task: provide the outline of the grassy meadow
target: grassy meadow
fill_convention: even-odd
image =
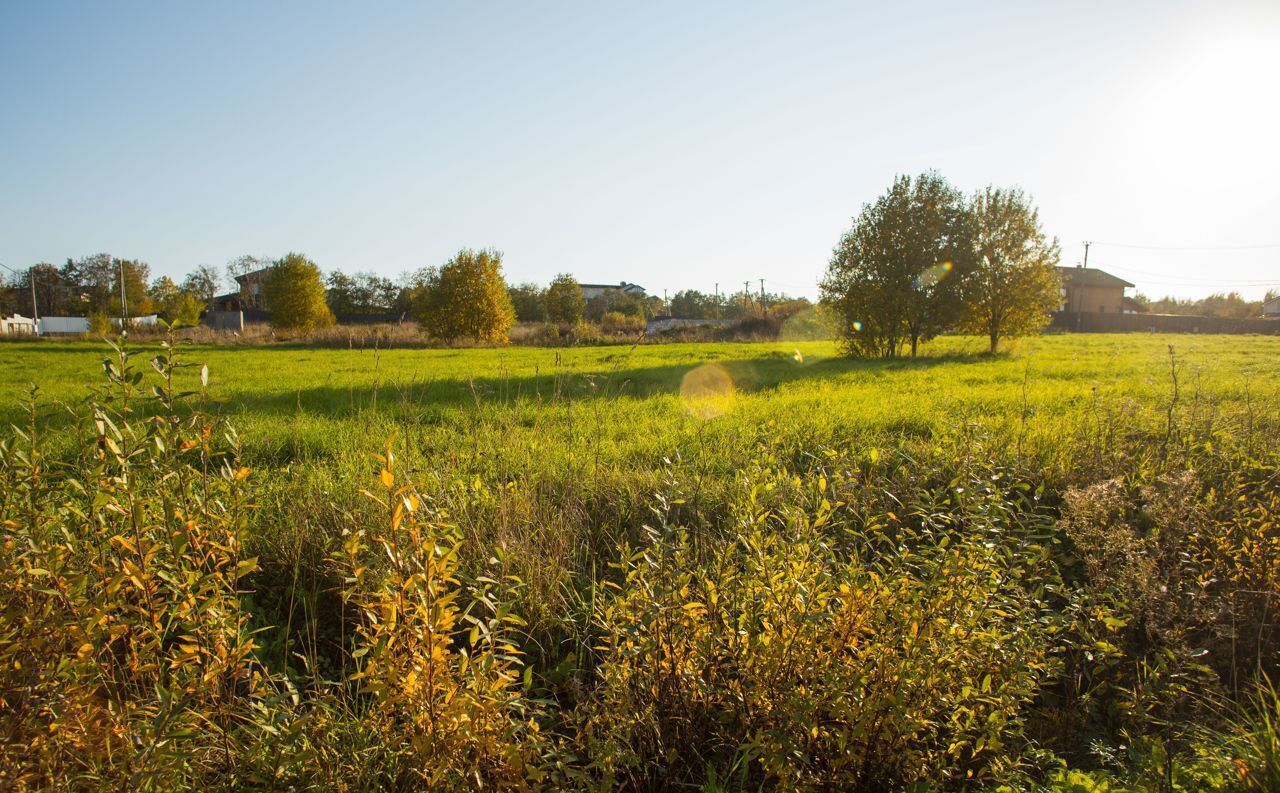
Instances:
[[[127,365],[106,344],[50,341],[0,344],[0,419],[11,425],[1,469],[5,627],[0,639],[6,701],[8,783],[86,788],[190,784],[232,789],[742,789],[1263,790],[1280,775],[1274,695],[1257,686],[1280,662],[1273,597],[1280,594],[1280,337],[1051,334],[990,357],[979,338],[943,337],[916,359],[849,360],[829,342],[640,345],[584,348],[320,349],[297,346],[177,346],[178,369],[156,343],[132,345]],[[103,358],[116,360],[115,384],[104,375]]]

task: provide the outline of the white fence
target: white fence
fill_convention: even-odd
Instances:
[[[158,322],[158,315],[152,314],[132,317],[127,320],[129,327],[155,327]],[[114,327],[119,327],[122,319],[113,317],[110,321]]]
[[[40,317],[39,322],[40,334],[82,334],[89,332],[89,319],[85,317]]]

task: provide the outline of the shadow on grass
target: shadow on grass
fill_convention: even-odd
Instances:
[[[426,408],[480,408],[525,404],[550,404],[608,399],[643,399],[654,396],[679,394],[684,376],[700,364],[686,364],[628,368],[621,359],[617,367],[480,378],[418,378],[348,386],[328,385],[267,392],[228,394],[213,401],[224,412],[284,416],[301,414],[339,416],[373,410],[419,418]],[[960,365],[988,362],[993,359],[987,355],[935,356],[893,360],[875,359],[828,358],[809,364],[797,363],[790,355],[780,354],[715,362],[727,372],[737,390],[748,393],[769,391],[794,382],[832,379],[852,373],[875,375],[903,371],[919,371],[947,364]]]

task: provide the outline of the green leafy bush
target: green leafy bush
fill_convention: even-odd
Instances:
[[[979,535],[920,547],[879,565],[841,557],[820,530],[825,518],[793,519],[784,530],[759,519],[727,542],[701,540],[683,530],[654,531],[651,546],[622,562],[622,580],[597,612],[601,659],[599,686],[582,709],[584,747],[605,779],[631,786],[700,781],[707,774],[788,789],[888,789],[903,785],[996,778],[1017,762],[1016,722],[1052,666],[1048,657],[1050,621],[1028,587],[1027,558],[995,549]]]

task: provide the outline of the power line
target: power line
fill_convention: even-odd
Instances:
[[[1246,245],[1189,246],[1168,246],[1092,241],[1090,244],[1121,248],[1164,251],[1211,251],[1276,249],[1280,249],[1280,243],[1270,243]]]
[[[1225,289],[1230,290],[1263,287],[1271,287],[1280,286],[1280,281],[1269,281],[1234,283],[1186,282],[1174,281],[1144,278],[1139,278],[1142,284],[1156,285],[1170,287],[1183,287],[1203,289]]]
[[[1277,283],[1277,280],[1253,279],[1230,279],[1211,277],[1185,276],[1178,276],[1167,273],[1155,273],[1131,268],[1123,266],[1107,265],[1107,269],[1141,277],[1145,280],[1160,280],[1174,282],[1182,281],[1187,285],[1213,285],[1217,284],[1262,285]]]

